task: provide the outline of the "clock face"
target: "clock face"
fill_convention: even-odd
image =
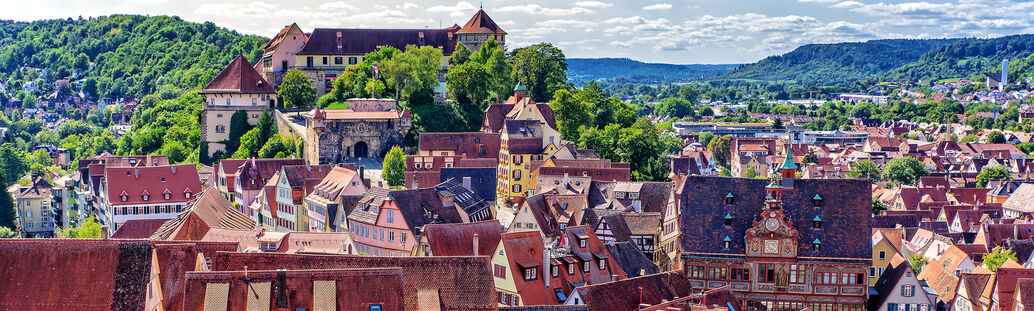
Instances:
[[[764,252],[766,253],[770,253],[775,254],[773,253],[778,253],[778,241],[776,240],[767,240],[765,241]]]
[[[779,228],[779,224],[780,225],[778,220],[773,218],[769,218],[765,223],[765,228],[770,231],[775,231]]]

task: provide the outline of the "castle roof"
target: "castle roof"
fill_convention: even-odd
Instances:
[[[363,55],[375,51],[384,46],[390,46],[403,50],[409,45],[414,45],[419,47],[428,46],[441,49],[443,54],[447,56],[452,54],[457,42],[456,38],[449,29],[352,29],[330,28],[315,28],[298,55]]]
[[[508,34],[500,28],[483,10],[479,10],[463,27],[455,32],[458,34]]]
[[[243,93],[266,94],[272,94],[276,93],[271,84],[266,81],[259,72],[255,70],[241,54],[236,58],[205,87],[199,93],[205,94],[216,93]]]

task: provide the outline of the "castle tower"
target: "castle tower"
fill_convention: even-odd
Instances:
[[[797,167],[793,159],[792,152],[792,146],[789,142],[784,149],[785,155],[784,160],[780,168],[781,172],[782,182],[782,188],[794,188],[794,178],[796,177]]]
[[[480,50],[481,44],[493,38],[500,46],[505,46],[505,37],[507,33],[498,26],[483,10],[479,10],[465,25],[456,32],[459,42],[467,46],[471,51],[475,51]]]

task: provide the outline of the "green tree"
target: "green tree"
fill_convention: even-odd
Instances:
[[[679,88],[678,93],[679,97],[695,105],[698,104],[699,92],[696,88],[686,85],[688,86],[683,86]]]
[[[449,65],[450,67],[463,64],[468,61],[471,55],[471,51],[470,51],[465,44],[458,42],[452,54],[449,58]]]
[[[438,85],[437,74],[441,69],[442,54],[441,50],[430,46],[418,47],[411,45],[406,47],[405,52],[395,54],[389,59],[382,62],[381,75],[386,85],[398,91],[401,99],[415,105],[434,103],[434,88]]]
[[[579,128],[593,126],[592,115],[590,111],[589,103],[582,101],[574,94],[567,90],[561,89],[554,93],[553,99],[550,103],[550,108],[554,111],[555,117],[560,133],[565,140],[578,141],[580,136]]]
[[[17,238],[18,234],[13,230],[8,227],[0,227],[0,239],[8,239]]]
[[[9,183],[4,183],[4,190],[0,192],[0,227],[15,228],[16,213],[14,201],[12,195],[5,189]],[[0,169],[0,180],[4,180],[4,172]]]
[[[695,112],[693,104],[688,100],[678,97],[674,97],[670,98],[665,98],[659,103],[655,114],[661,116],[667,116],[677,118],[693,117]]]
[[[260,128],[256,127],[244,134],[241,138],[240,145],[236,152],[232,154],[231,158],[238,159],[245,159],[253,157],[257,157],[260,150],[265,144],[266,140],[262,140]]]
[[[386,155],[383,161],[383,177],[390,187],[395,188],[400,188],[404,186],[404,175],[406,168],[406,156],[401,148],[397,146],[393,146]]]
[[[971,134],[968,134],[962,138],[962,139],[958,142],[963,144],[966,143],[977,142],[979,139],[979,137],[975,135]]]
[[[873,215],[878,215],[882,211],[887,210],[887,206],[881,201],[877,198],[873,198],[872,201],[872,211]]]
[[[79,227],[69,228],[56,230],[56,233],[59,238],[74,239],[98,239],[102,237],[102,231],[103,229],[100,223],[95,220],[93,216],[91,216]]]
[[[880,171],[876,165],[872,161],[866,160],[867,161],[853,162],[850,165],[850,169],[847,173],[847,177],[855,179],[879,179],[881,175]]]
[[[533,99],[539,102],[545,102],[552,98],[553,93],[558,89],[565,87],[567,66],[566,58],[560,49],[548,43],[543,43],[516,49],[511,53],[511,60],[513,64],[513,80],[521,82],[527,86]]]
[[[490,74],[483,64],[472,61],[469,61],[454,67],[446,74],[446,85],[456,100],[461,103],[479,104],[488,98],[489,93],[491,89],[491,79]]]
[[[775,129],[783,129],[784,127],[783,122],[781,118],[776,118],[772,125],[772,128]]]
[[[724,136],[713,138],[707,146],[707,149],[712,152],[712,155],[716,162],[723,167],[730,167],[731,153],[731,148],[734,138],[730,135],[724,135]]]
[[[1004,264],[1007,260],[1011,260],[1016,261],[1017,257],[1011,249],[1007,249],[1000,246],[997,246],[993,248],[992,252],[984,256],[981,265],[991,271],[995,271]]]
[[[722,166],[719,172],[719,176],[724,177],[731,177],[731,171],[727,168]]]
[[[817,156],[812,149],[809,148],[806,154],[802,159],[802,163],[818,163],[819,160]]]
[[[278,97],[286,108],[302,108],[312,106],[316,100],[316,90],[312,85],[313,81],[298,69],[291,69],[284,78],[277,93]]]
[[[753,166],[748,166],[747,169],[745,169],[742,177],[747,178],[755,178],[758,176],[756,171]]]
[[[255,128],[259,129],[258,136],[259,140],[263,143],[267,140],[273,135],[277,133],[277,128],[271,114],[268,110],[265,110],[260,116],[256,123]]]
[[[89,69],[89,63],[90,61],[88,56],[84,53],[78,53],[80,54],[74,58],[73,63],[73,68],[77,70],[85,71]]]
[[[987,142],[993,144],[1002,144],[1006,143],[1006,140],[1004,135],[999,131],[995,130],[987,134]]]
[[[258,151],[258,156],[262,158],[288,158],[294,155],[295,151],[295,142],[293,137],[282,137],[279,135],[274,135],[268,139],[264,146]]]
[[[53,160],[50,155],[50,153],[43,149],[36,149],[31,155],[31,165],[38,164],[44,167],[53,166]]]
[[[168,141],[163,144],[163,146],[160,150],[160,154],[165,155],[171,163],[181,163],[187,159],[190,155],[190,150],[186,148],[183,144],[178,141]]]
[[[914,275],[918,275],[929,261],[921,254],[914,254],[910,256],[909,262]]]
[[[0,166],[3,170],[3,176],[7,176],[6,184],[12,184],[22,177],[30,169],[30,164],[24,151],[11,143],[6,143],[0,146]]]
[[[225,142],[226,146],[226,152],[231,154],[235,152],[239,146],[241,137],[252,128],[248,121],[248,112],[244,110],[238,110],[230,117],[230,127],[228,140]]]
[[[891,181],[898,184],[910,185],[914,185],[918,183],[920,177],[928,175],[929,173],[928,169],[914,157],[907,156],[905,157],[896,158],[886,163],[882,172],[881,177],[885,180]]]
[[[976,185],[978,188],[982,188],[986,186],[989,181],[994,180],[1011,179],[1011,173],[1009,167],[998,165],[994,166],[985,166],[981,172],[976,176]]]
[[[715,136],[712,132],[703,132],[698,135],[698,142],[705,146],[708,146],[710,142]]]

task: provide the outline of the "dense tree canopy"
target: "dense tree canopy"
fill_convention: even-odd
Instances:
[[[566,73],[567,67],[566,58],[560,49],[548,43],[542,43],[513,50],[510,57],[513,65],[514,80],[521,82],[528,87],[530,94],[536,101],[545,102],[552,98],[554,92],[559,89],[564,88],[567,82]]]

